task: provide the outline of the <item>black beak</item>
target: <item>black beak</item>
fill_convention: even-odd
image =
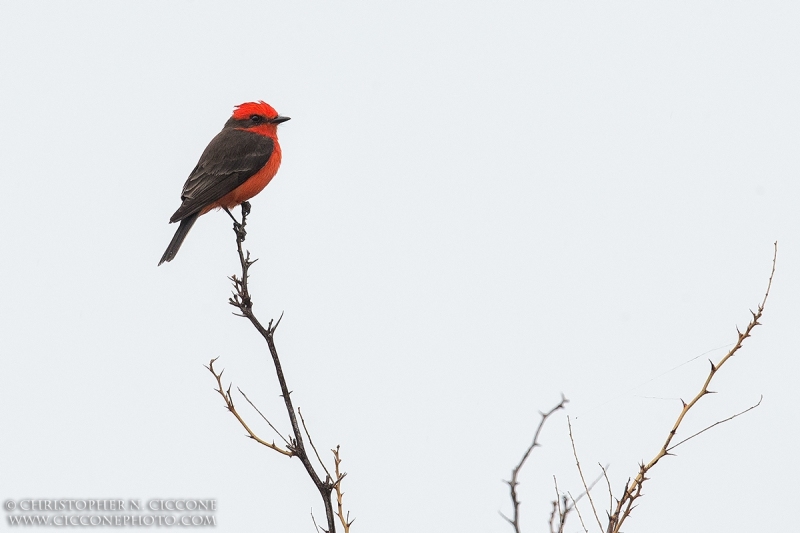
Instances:
[[[279,124],[287,121],[290,120],[290,117],[280,116],[281,115],[269,120],[269,123],[275,124]]]

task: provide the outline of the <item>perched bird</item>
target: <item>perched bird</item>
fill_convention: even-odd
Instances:
[[[181,194],[182,204],[170,219],[170,223],[181,222],[176,232],[158,265],[173,259],[197,218],[215,208],[230,209],[250,199],[264,189],[275,175],[281,163],[281,151],[277,136],[277,125],[290,119],[279,115],[274,108],[262,101],[244,103],[236,107],[231,117],[225,124],[221,132],[213,138],[202,154],[197,164],[185,183]]]

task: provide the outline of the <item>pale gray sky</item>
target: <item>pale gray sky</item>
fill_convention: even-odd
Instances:
[[[0,212],[0,351],[3,363],[0,499],[216,497],[219,531],[313,531],[308,510],[321,519],[323,506],[301,466],[249,441],[223,406],[203,365],[218,355],[221,368],[282,428],[288,428],[263,340],[226,303],[236,260],[229,220],[223,212],[202,216],[173,263],[155,267],[176,226],[166,223],[179,204],[180,188],[205,147],[240,102],[262,99],[293,119],[279,128],[284,164],[274,181],[253,202],[247,245],[260,260],[251,272],[256,311],[263,320],[286,312],[276,340],[292,387],[320,450],[342,445],[347,507],[357,519],[354,532],[511,531],[496,512],[511,511],[504,480],[532,437],[538,414],[565,394],[587,476],[608,462],[615,492],[655,454],[685,399],[696,392],[709,369],[764,295],[775,239],[780,242],[778,271],[762,325],[686,422],[685,436],[765,398],[761,407],[688,443],[656,468],[626,531],[793,531],[798,406],[796,328],[800,310],[799,4],[791,2],[426,2],[4,2],[0,10],[0,163],[7,206]],[[544,531],[556,474],[561,489],[580,493],[563,414],[551,421],[521,481],[524,531]],[[242,410],[265,437],[271,433],[241,401]]]

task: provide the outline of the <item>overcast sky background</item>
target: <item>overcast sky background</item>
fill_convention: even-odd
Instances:
[[[578,451],[589,478],[607,463],[615,494],[658,450],[682,405],[698,391],[712,360],[721,358],[764,295],[775,241],[779,241],[778,269],[762,326],[718,376],[708,397],[688,416],[680,438],[764,399],[762,406],[687,443],[656,467],[626,531],[787,531],[795,529],[799,387],[796,333],[800,309],[800,129],[800,5],[794,2],[425,2],[4,2],[0,8],[0,159],[4,205],[0,213],[0,351],[3,363],[0,498],[217,498],[219,531],[313,531],[309,510],[321,521],[324,509],[302,466],[250,441],[224,406],[204,365],[213,357],[274,423],[289,430],[264,340],[226,304],[237,261],[229,218],[218,212],[201,217],[174,262],[155,267],[176,228],[168,223],[187,175],[237,103],[262,99],[293,119],[279,128],[284,163],[274,182],[254,200],[246,245],[260,260],[251,271],[255,310],[263,321],[286,312],[276,338],[289,383],[320,451],[342,445],[346,508],[357,518],[353,532],[511,531],[497,513],[512,511],[504,483],[532,436],[539,414],[567,395]],[[580,493],[564,413],[548,424],[520,481],[524,531],[545,531],[557,475],[560,489]],[[241,411],[264,438],[272,434],[241,398]],[[582,531],[574,514],[568,531]]]

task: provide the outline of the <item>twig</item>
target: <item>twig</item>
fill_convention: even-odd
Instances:
[[[304,429],[305,433],[309,440],[309,444],[310,444],[320,464],[325,472],[327,476],[327,480],[331,480],[332,478],[320,456],[312,440],[307,428],[303,417],[300,408],[298,407],[297,411]]]
[[[558,487],[556,476],[554,475],[553,477],[556,496],[552,503],[552,508],[549,523],[551,533],[563,533],[567,516],[574,507],[568,504],[567,496],[560,494]],[[554,523],[557,515],[559,521],[557,531],[554,527]]]
[[[253,408],[262,418],[270,427],[284,442],[289,447],[289,442],[274,426],[263,414],[253,402],[249,400],[247,396],[238,386],[237,389],[240,393]]]
[[[581,468],[572,432],[571,422],[570,421],[569,416],[567,416],[569,436],[572,446],[573,453],[581,480],[585,489],[585,493],[590,501],[590,505],[592,509],[601,532],[603,527],[598,515],[596,508],[590,493],[590,489],[586,483],[584,475]],[[582,526],[584,522],[581,520]]]
[[[731,420],[748,412],[758,407],[761,403],[763,399],[763,395],[761,395],[759,401],[755,404],[746,409],[727,418],[716,422],[708,426],[702,430],[684,439],[668,448],[667,453],[684,443],[688,441],[710,429],[716,426]]]
[[[743,333],[737,328],[738,337],[735,344],[719,362],[715,364],[710,361],[710,370],[700,390],[689,403],[682,401],[683,407],[667,436],[663,445],[654,458],[648,464],[640,463],[638,472],[635,478],[627,483],[621,497],[617,502],[616,506],[609,515],[608,533],[619,533],[621,526],[631,513],[634,507],[634,503],[642,494],[642,485],[648,479],[647,474],[664,456],[671,455],[670,450],[716,425],[736,417],[756,407],[758,404],[728,419],[718,422],[680,442],[671,446],[672,441],[688,412],[705,396],[712,393],[708,388],[712,380],[721,367],[741,349],[745,340],[750,337],[752,332],[756,326],[761,325],[760,321],[769,295],[776,267],[778,243],[775,242],[771,270],[765,294],[755,313],[751,310],[752,318]]]
[[[567,400],[562,393],[560,402],[548,412],[544,413],[540,412],[541,419],[535,431],[532,443],[526,450],[517,466],[512,471],[511,480],[505,482],[509,485],[513,508],[513,519],[506,516],[500,511],[500,515],[514,528],[515,533],[521,533],[519,519],[519,510],[520,504],[517,493],[518,479],[519,473],[534,448],[539,447],[538,438],[546,421],[552,414],[561,409],[564,409],[569,400]]]
[[[313,512],[313,507],[310,512],[312,520],[313,523],[317,532],[318,533],[321,531],[324,532],[324,531],[316,522]]]
[[[588,530],[582,518],[582,516],[578,507],[577,508],[577,503],[575,499],[572,497],[571,493],[567,492],[569,496],[572,501],[572,506],[576,511],[578,515],[580,523],[583,528],[585,533],[588,533]]]
[[[274,444],[274,440],[271,444],[257,436],[250,428],[235,408],[230,391],[230,386],[227,390],[223,390],[221,379],[224,370],[218,373],[214,369],[213,365],[217,358],[213,358],[206,367],[214,376],[217,382],[218,388],[216,390],[222,397],[229,412],[231,412],[247,432],[249,437],[257,442],[286,456],[291,457],[297,454],[290,448],[285,450]]]
[[[613,508],[613,492],[611,486],[610,480],[607,474],[607,466],[603,468],[602,464],[598,463],[603,473],[603,477],[605,478],[607,485],[609,497],[609,510]]]
[[[556,507],[558,507],[560,522],[559,533],[562,531],[565,526],[566,517],[575,507],[580,500],[589,493],[586,491],[582,492],[578,497],[574,499],[572,503],[569,503],[566,495],[561,495],[564,507],[562,511],[561,506],[561,502],[559,502],[559,492],[556,477],[553,475],[557,495],[557,499],[552,502],[553,510],[551,514],[551,532],[553,529],[552,524]],[[593,482],[588,485],[588,491],[591,491],[594,487],[603,477],[601,473]]]
[[[603,475],[601,474],[592,481],[593,482],[588,485],[588,491],[591,491],[598,482],[603,479]],[[588,494],[588,492],[584,491],[576,498],[574,499],[576,503],[582,499],[582,498]],[[605,468],[609,468],[607,464]],[[601,468],[603,468],[602,465]]]
[[[554,528],[554,524],[556,516],[559,516],[559,526],[557,532],[562,533],[565,515],[562,511],[561,504],[561,496],[558,489],[557,479],[555,475],[553,477],[556,497],[552,502],[552,506],[549,524],[551,533],[556,533],[556,529]]]
[[[336,480],[334,484],[337,500],[337,510],[336,514],[339,518],[343,527],[344,533],[349,533],[351,525],[354,523],[355,519],[350,520],[350,514],[348,510],[345,518],[343,507],[343,497],[344,493],[341,489],[341,482],[347,474],[340,472],[341,459],[339,455],[340,447],[337,445],[336,449],[331,450],[334,456],[334,460]]]

